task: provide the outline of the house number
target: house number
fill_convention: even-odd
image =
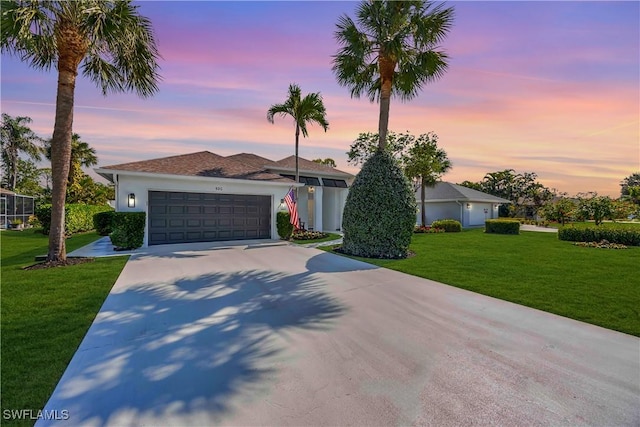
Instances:
[[[223,191],[223,187],[219,186],[216,186],[215,189],[217,191]]]

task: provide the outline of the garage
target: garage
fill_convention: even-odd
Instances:
[[[251,195],[160,191],[149,191],[148,198],[149,226],[148,245],[179,243],[256,239],[271,239],[271,195]]]

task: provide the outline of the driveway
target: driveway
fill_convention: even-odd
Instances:
[[[381,426],[406,425],[567,425],[628,426],[640,424],[640,342],[637,338],[316,250],[277,242],[161,246],[131,257],[45,408],[49,411],[68,411],[68,421],[41,422],[37,425],[139,425],[156,426],[255,425],[284,426],[328,425]]]

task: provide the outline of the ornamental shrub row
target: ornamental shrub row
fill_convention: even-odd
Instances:
[[[497,219],[485,220],[485,233],[504,234],[519,234],[520,224],[521,223],[517,220]]]
[[[437,220],[432,222],[431,227],[433,228],[442,229],[446,232],[462,232],[462,226],[460,222],[456,220],[450,219],[446,219],[444,220]]]
[[[559,229],[558,236],[560,240],[576,242],[599,242],[603,240],[614,243],[630,246],[640,246],[640,230],[623,228],[619,229],[607,228],[600,226],[593,226],[585,228],[579,228],[572,226],[564,226]]]
[[[116,249],[121,250],[135,249],[142,246],[144,238],[144,233],[146,217],[146,212],[114,212],[112,218],[111,227],[112,225],[112,231],[110,235],[111,240]]]
[[[112,208],[106,205],[67,204],[65,206],[65,235],[71,235],[80,232],[94,230],[94,225],[93,218],[96,213],[108,211],[112,211]],[[51,210],[52,206],[48,203],[39,207],[36,211],[36,215],[42,226],[42,234],[49,235],[51,224]]]

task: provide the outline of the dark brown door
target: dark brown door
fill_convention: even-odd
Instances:
[[[271,196],[203,193],[149,191],[149,245],[180,243],[271,238]]]

